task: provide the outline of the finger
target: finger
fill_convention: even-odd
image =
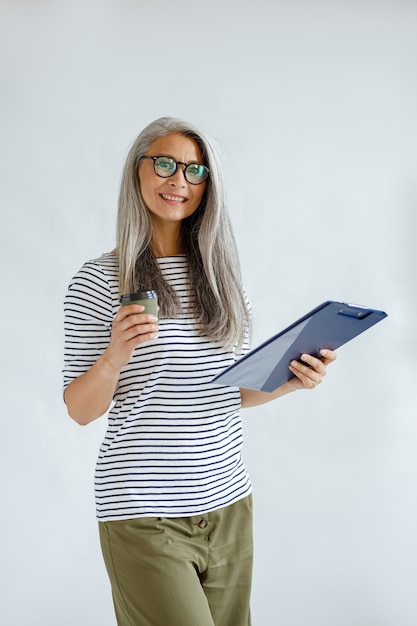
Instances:
[[[122,332],[132,327],[137,326],[148,324],[155,324],[158,322],[158,318],[152,315],[143,313],[132,314],[119,318],[115,317],[114,323],[113,325],[117,327]]]
[[[123,340],[128,341],[137,337],[141,337],[152,334],[157,334],[160,328],[155,324],[138,324],[130,326],[125,330],[123,332],[121,336]]]
[[[322,359],[319,359],[311,355],[307,354],[303,354],[300,358],[303,362],[307,363],[308,367],[316,372],[322,376],[326,375],[326,365]]]
[[[130,305],[125,305],[120,307],[115,316],[114,321],[119,322],[135,314],[144,314],[145,308],[143,305],[134,304]]]
[[[126,322],[127,326],[150,324],[148,323],[154,324],[158,322],[158,318],[152,314],[144,313],[134,314],[130,315],[126,318]]]
[[[158,332],[156,331],[151,330],[150,332],[137,334],[129,339],[126,343],[132,347],[133,348],[137,347],[138,346],[143,343],[154,340],[158,337]]]
[[[320,350],[320,352],[321,357],[322,355],[322,360],[326,365],[336,360],[337,356],[336,352],[332,350],[328,349],[324,349]]]
[[[322,382],[324,374],[320,374],[314,369],[308,365],[304,365],[297,361],[292,361],[290,365],[290,369],[293,373],[301,382],[304,388],[311,389],[315,387]]]
[[[318,386],[321,382],[321,378],[317,378],[309,376],[301,371],[296,367],[292,366],[289,368],[299,382],[302,388],[307,389],[313,389]]]
[[[148,336],[152,336],[154,339],[158,334],[159,328],[157,324],[157,318],[153,315],[141,313],[138,313],[127,316],[122,316],[122,319],[117,320],[116,317],[113,323],[112,334],[112,341],[117,343],[122,342],[129,342],[140,337],[139,343],[148,340]]]

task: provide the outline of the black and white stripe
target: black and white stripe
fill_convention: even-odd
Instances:
[[[96,502],[98,519],[104,521],[143,516],[161,516],[170,517],[195,515],[228,505],[249,494],[251,490],[250,480],[242,460],[242,426],[239,414],[240,396],[238,389],[218,386],[210,382],[214,376],[235,360],[235,355],[198,333],[191,311],[187,262],[185,256],[159,258],[160,270],[177,292],[183,304],[181,317],[161,320],[158,338],[137,348],[131,361],[121,372],[112,407],[109,412],[107,432],[101,446],[96,468]],[[88,369],[106,348],[110,337],[112,321],[119,307],[117,256],[106,254],[85,264],[71,282],[65,302],[65,350],[64,387]]]

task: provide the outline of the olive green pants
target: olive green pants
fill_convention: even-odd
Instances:
[[[107,571],[111,582],[114,606],[119,626],[250,626],[250,596],[253,554],[252,539],[252,497],[248,496],[229,506],[203,515],[184,518],[139,518],[120,521],[99,522],[100,540]]]

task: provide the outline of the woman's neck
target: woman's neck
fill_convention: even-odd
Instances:
[[[152,255],[156,258],[183,255],[185,252],[183,247],[168,247],[162,246],[155,247],[154,244],[151,244]]]
[[[157,232],[154,230],[151,243],[152,254],[156,257],[176,256],[185,253],[181,235],[181,230],[177,229],[175,232],[166,230]]]

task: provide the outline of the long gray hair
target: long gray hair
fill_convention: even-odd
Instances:
[[[140,289],[155,289],[158,294],[161,318],[173,317],[180,312],[180,305],[173,289],[162,276],[158,264],[151,251],[152,225],[149,213],[141,195],[138,172],[141,157],[146,153],[152,143],[160,137],[178,132],[196,141],[203,155],[203,161],[210,171],[202,201],[198,209],[182,222],[182,239],[189,266],[194,314],[202,333],[211,340],[219,342],[227,348],[240,350],[250,323],[248,309],[242,289],[240,267],[236,244],[226,206],[223,178],[220,162],[212,143],[204,133],[192,124],[175,118],[163,117],[151,123],[142,131],[133,144],[128,154],[123,172],[120,191],[117,221],[117,250],[119,258],[119,294],[130,293]]]

